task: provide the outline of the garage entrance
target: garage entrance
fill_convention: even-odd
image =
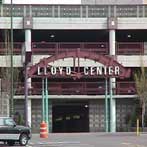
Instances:
[[[73,103],[75,104],[67,103],[69,104],[65,104],[53,105],[53,123],[53,132],[89,132],[89,110],[88,103]]]

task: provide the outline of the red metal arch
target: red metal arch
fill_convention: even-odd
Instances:
[[[38,66],[41,67],[45,67],[49,64],[48,63],[55,61],[59,59],[69,58],[73,57],[71,58],[81,58],[90,59],[100,63],[106,66],[119,66],[121,73],[119,76],[121,78],[126,78],[130,76],[130,69],[127,69],[124,67],[119,63],[111,56],[108,56],[100,55],[88,52],[80,51],[70,51],[72,52],[67,52],[59,54],[54,56],[49,56],[51,57],[41,59],[40,62],[32,66],[31,65],[28,71],[28,77],[31,77],[37,72]]]

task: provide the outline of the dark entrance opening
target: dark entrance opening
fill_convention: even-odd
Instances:
[[[53,132],[89,132],[89,110],[88,103],[83,103],[73,104],[69,103],[71,104],[54,105],[53,106]]]

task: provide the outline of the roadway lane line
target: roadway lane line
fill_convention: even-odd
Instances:
[[[121,144],[126,146],[129,147],[146,147],[144,145],[136,144],[135,144],[124,142],[125,143],[121,143]]]
[[[80,142],[78,141],[63,141],[53,142],[47,141],[49,142],[44,141],[46,142],[42,141],[44,142],[41,141],[39,142],[34,142],[36,143],[31,142],[29,143],[30,145],[37,144],[80,144]]]

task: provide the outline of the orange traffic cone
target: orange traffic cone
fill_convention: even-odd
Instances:
[[[40,125],[40,138],[48,138],[48,134],[47,123],[46,124],[43,120],[42,123]]]

